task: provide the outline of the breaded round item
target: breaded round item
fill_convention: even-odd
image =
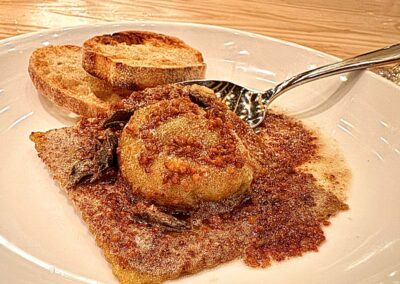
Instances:
[[[124,129],[119,144],[120,150],[119,161],[122,174],[131,186],[134,192],[160,205],[189,208],[195,207],[201,201],[217,201],[241,194],[249,190],[253,177],[253,171],[249,158],[249,154],[242,142],[233,130],[232,126],[225,117],[225,112],[221,110],[212,108],[205,109],[185,98],[180,98],[167,101],[163,101],[138,110],[132,117]]]

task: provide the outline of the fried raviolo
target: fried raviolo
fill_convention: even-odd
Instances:
[[[331,217],[348,208],[344,201],[349,178],[349,170],[336,151],[323,151],[319,135],[305,127],[300,121],[269,110],[267,122],[260,125],[256,133],[233,113],[228,111],[211,90],[196,86],[167,85],[135,92],[115,108],[123,113],[114,113],[111,118],[83,119],[75,126],[32,133],[30,137],[34,143],[39,156],[47,166],[54,179],[59,183],[89,228],[111,265],[114,273],[121,283],[157,283],[200,271],[239,258],[252,267],[266,267],[274,262],[316,251],[325,239],[323,227],[329,225]],[[185,157],[185,162],[227,171],[234,165],[238,169],[255,164],[251,187],[237,204],[236,198],[221,200],[217,202],[199,202],[198,207],[183,210],[160,205],[136,193],[137,186],[128,184],[121,167],[122,155],[128,149],[122,146],[122,136],[133,141],[136,134],[141,139],[141,147],[133,161],[139,161],[140,168],[146,175],[152,171],[162,152],[177,160]],[[205,136],[214,137],[212,133],[227,130],[232,126],[250,155],[242,167],[229,158],[241,155],[224,155],[227,143],[221,143],[206,156],[185,144],[198,145],[198,139],[204,144]],[[162,185],[182,185],[186,179],[191,182],[200,177],[183,167],[164,162],[160,167],[162,171]],[[137,124],[132,123],[122,130],[132,112],[142,113],[149,123]],[[171,131],[173,123],[181,124],[180,119],[185,119],[190,125],[190,132]],[[193,123],[191,119],[202,114],[211,124]],[[140,112],[141,109],[158,103],[160,111]],[[168,108],[172,105],[177,113],[172,119]],[[178,98],[185,103],[173,105],[168,102]],[[235,147],[227,149],[242,149],[238,140]],[[327,153],[333,158],[327,160]],[[115,160],[117,154],[120,164]],[[199,108],[189,102],[194,102]]]
[[[162,205],[192,208],[203,201],[217,201],[245,193],[250,187],[253,177],[253,169],[249,160],[249,154],[241,140],[234,131],[232,125],[226,121],[225,112],[214,109],[205,109],[194,103],[187,98],[168,100],[163,101],[138,110],[132,117],[121,134],[119,162],[122,174],[129,183],[135,193]]]

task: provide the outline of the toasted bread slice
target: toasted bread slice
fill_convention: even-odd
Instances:
[[[132,91],[113,87],[103,81],[88,74],[81,66],[82,58],[81,47],[70,45],[64,45],[62,46],[51,46],[40,48],[34,51],[30,58],[28,70],[34,85],[40,94],[46,97],[56,104],[80,115],[87,117],[93,117],[107,112],[112,102],[116,102],[129,95]]]
[[[113,86],[134,89],[142,89],[150,87],[183,81],[204,78],[206,67],[200,52],[187,45],[180,39],[173,37],[151,32],[135,31],[128,31],[93,37],[85,42],[83,46],[83,59],[82,64],[84,69],[89,73],[108,82]]]

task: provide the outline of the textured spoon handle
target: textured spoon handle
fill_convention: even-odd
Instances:
[[[283,93],[295,87],[321,78],[357,70],[388,64],[400,60],[400,44],[395,44],[381,49],[353,57],[342,61],[327,65],[308,71],[301,73],[290,78],[277,85],[271,89],[262,94],[262,100],[265,105],[269,104]]]

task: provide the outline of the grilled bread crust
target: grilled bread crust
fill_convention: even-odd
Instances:
[[[188,45],[178,38],[152,32],[134,31],[126,31],[108,35],[96,36],[86,41],[83,46],[83,54],[82,65],[85,70],[92,75],[104,80],[116,87],[132,89],[145,89],[145,88],[188,80],[201,79],[205,77],[206,66],[201,53]]]
[[[130,96],[131,91],[126,89],[116,88],[103,81],[88,74],[81,66],[81,47],[70,45],[62,45],[60,46],[51,46],[40,48],[34,51],[30,57],[28,70],[33,83],[40,94],[46,97],[55,104],[80,115],[87,117],[94,117],[98,115],[105,114],[109,109],[111,103],[119,101],[124,97]]]

